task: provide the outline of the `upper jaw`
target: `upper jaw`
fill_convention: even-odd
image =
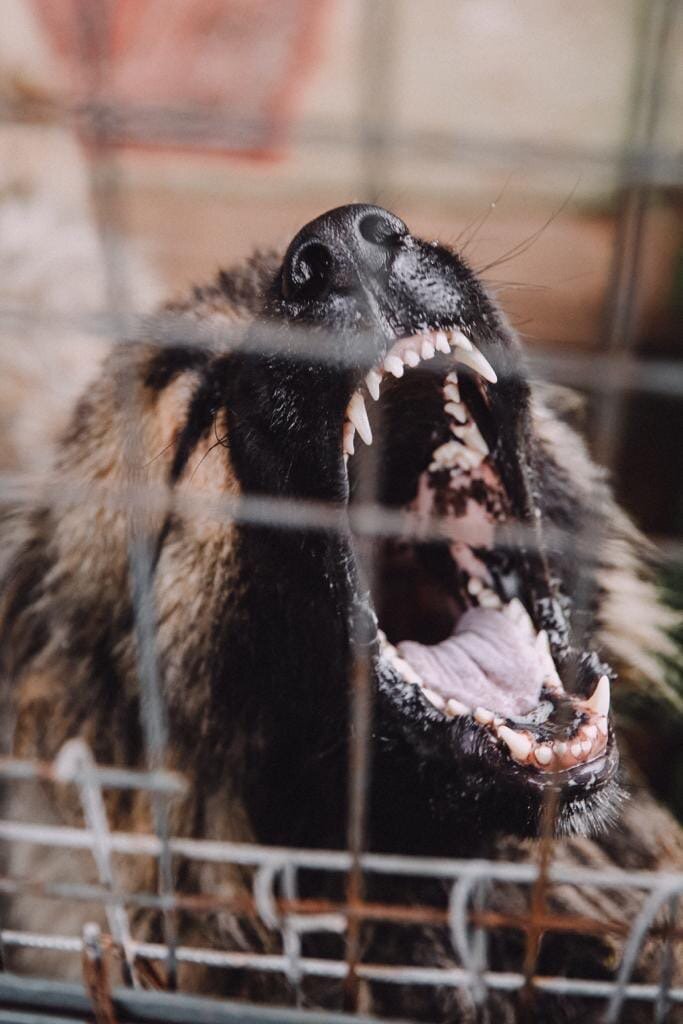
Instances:
[[[342,451],[345,459],[354,454],[356,433],[366,445],[372,444],[372,432],[366,408],[366,392],[373,401],[379,400],[383,380],[387,376],[401,379],[407,368],[413,368],[432,359],[439,353],[453,358],[454,362],[464,365],[488,383],[494,384],[498,381],[495,370],[473,342],[458,326],[426,328],[401,336],[387,346],[385,353],[365,375],[362,381],[354,391],[346,408],[342,436]],[[452,386],[453,415],[465,415],[455,407],[459,404],[457,388]]]

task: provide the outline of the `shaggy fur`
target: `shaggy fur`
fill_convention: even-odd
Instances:
[[[219,344],[169,347],[142,341],[117,345],[77,404],[59,443],[43,496],[6,517],[1,541],[8,554],[0,611],[1,669],[11,724],[11,750],[16,756],[51,760],[68,737],[83,736],[101,764],[140,766],[146,761],[139,712],[138,665],[128,559],[130,541],[147,540],[154,554],[153,593],[156,616],[156,653],[169,718],[169,767],[183,771],[190,781],[189,795],[172,806],[170,831],[177,835],[328,847],[345,844],[347,656],[332,660],[329,652],[347,652],[355,577],[348,548],[327,536],[243,526],[215,513],[215,501],[264,492],[338,501],[338,481],[308,471],[316,452],[306,426],[319,411],[296,378],[290,381],[293,405],[272,404],[269,434],[250,415],[271,397],[249,359],[241,361]],[[657,686],[666,617],[643,568],[641,539],[611,498],[606,482],[572,429],[559,419],[552,391],[537,387],[532,404],[533,459],[541,466],[543,516],[559,523],[594,514],[606,525],[608,543],[600,550],[595,645],[621,676],[632,675]],[[374,848],[515,858],[535,857],[534,842],[500,834],[499,819],[468,807],[465,789],[447,813],[409,801],[397,813],[391,786],[405,790],[405,775],[391,781],[398,743],[387,711],[387,750],[376,754],[370,830]],[[632,791],[614,828],[593,838],[580,836],[556,842],[555,856],[561,863],[658,869],[683,866],[683,839],[676,823],[644,793]],[[248,331],[260,317],[273,318],[272,298],[281,258],[261,254],[170,308],[179,331],[187,324],[230,324]],[[363,1001],[374,1013],[425,1021],[518,1021],[524,1015],[517,997],[491,995],[485,1009],[475,1007],[467,992],[376,986],[363,992]],[[546,934],[539,948],[540,972],[609,978],[618,962],[621,940]],[[447,965],[455,958],[444,931],[373,926],[365,931],[365,956],[370,960]],[[235,912],[183,916],[179,922],[182,943],[276,950],[273,937]],[[276,979],[182,967],[179,987],[192,991],[288,1001],[292,995]],[[62,786],[8,788],[3,815],[78,825],[81,813]],[[5,870],[31,878],[97,880],[88,859],[27,850],[14,843]],[[9,927],[74,930],[97,915],[92,907],[68,906],[21,898],[6,908]],[[551,893],[555,909],[630,922],[640,902],[632,893],[563,889]],[[177,865],[177,888],[186,893],[210,893],[236,900],[250,882],[239,870],[186,863]],[[117,830],[148,831],[152,826],[146,798],[114,792],[107,805]],[[600,1003],[544,998],[538,1001],[536,1021],[599,1020]],[[490,958],[497,969],[519,970],[524,949],[518,933],[496,934]],[[127,859],[120,873],[125,888],[154,891],[156,875],[149,861]],[[443,891],[406,882],[399,890],[372,889],[371,895],[443,904]],[[78,966],[21,953],[10,960],[16,970],[78,974]],[[499,886],[488,905],[509,912],[524,911],[526,895],[513,887]],[[158,915],[139,912],[132,923],[136,938],[156,940],[161,935]],[[340,1005],[338,986],[306,983],[307,998],[329,1007]],[[660,966],[654,941],[644,950],[635,976],[641,980],[658,978]],[[290,457],[291,477],[283,483],[279,450],[290,443],[304,453]],[[633,1003],[622,1019],[646,1020],[650,1011]],[[414,768],[417,794],[431,784]],[[378,733],[385,727],[380,693]],[[338,422],[328,424],[338,446]]]

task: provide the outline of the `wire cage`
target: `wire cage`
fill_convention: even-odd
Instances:
[[[156,663],[151,590],[152,554],[146,541],[133,532],[129,550],[147,770],[96,764],[84,740],[69,740],[52,764],[0,758],[0,777],[5,788],[43,780],[74,787],[85,822],[81,828],[24,820],[0,820],[0,844],[22,844],[23,849],[47,847],[93,858],[97,884],[4,874],[0,879],[0,895],[100,906],[107,929],[92,921],[81,934],[24,932],[0,927],[0,1022],[115,1021],[246,1021],[363,1021],[361,983],[467,988],[476,1004],[485,1005],[489,992],[527,994],[531,1017],[535,993],[564,994],[602,1005],[606,1024],[620,1020],[627,1003],[646,1005],[654,1022],[675,1021],[683,1010],[683,989],[673,978],[674,947],[682,938],[683,870],[666,872],[568,867],[554,862],[554,840],[543,836],[531,861],[455,860],[367,853],[365,847],[365,774],[368,768],[367,678],[355,672],[348,849],[332,851],[279,848],[172,835],[168,807],[187,790],[188,781],[164,769],[168,731]],[[657,143],[656,127],[671,75],[672,49],[681,8],[675,0],[654,0],[646,6],[633,57],[634,77],[626,142],[614,150],[577,142],[572,148],[550,144],[531,155],[539,168],[590,165],[610,170],[616,181],[615,229],[600,349],[589,354],[538,348],[529,356],[532,372],[549,380],[581,387],[593,397],[592,442],[599,462],[614,469],[627,392],[679,398],[683,393],[683,368],[673,360],[640,357],[635,350],[634,310],[643,269],[643,239],[648,215],[659,192],[683,185],[683,164],[673,148]],[[108,88],[108,4],[94,1],[75,4],[85,98],[58,104],[30,94],[3,104],[0,115],[6,123],[35,124],[49,117],[76,130],[86,147],[107,272],[108,309],[84,318],[63,314],[63,329],[82,329],[113,342],[152,330],[159,344],[174,343],[178,328],[170,314],[141,321],[129,311],[118,227],[126,184],[116,164],[119,146],[161,144],[207,151],[257,153],[272,144],[272,114],[238,115],[235,106],[195,106],[183,101],[144,104],[112,95]],[[359,157],[365,199],[381,195],[384,168],[396,153],[416,147],[442,161],[479,166],[516,159],[525,146],[507,141],[401,131],[389,114],[390,50],[397,4],[381,2],[366,5],[358,41],[366,56],[358,122],[342,137],[322,123],[304,122],[294,129],[301,147],[335,146]],[[178,858],[200,863],[237,866],[250,872],[251,898],[237,909],[276,937],[277,953],[183,946],[178,939],[177,914],[229,909],[224,898],[176,892],[174,868]],[[179,964],[202,964],[226,971],[257,971],[283,976],[291,985],[292,1003],[285,1009],[206,999],[172,991]],[[538,975],[535,965],[539,935],[551,933],[620,934],[624,950],[613,980]],[[363,921],[381,921],[395,928],[437,924],[449,932],[453,967],[365,962],[359,938]],[[203,516],[313,528],[347,529],[337,509],[284,500],[222,498],[202,507]],[[547,897],[558,885],[633,892],[640,908],[632,920],[571,919],[552,910]],[[439,879],[447,894],[442,907],[372,902],[364,897],[365,878],[388,878]],[[17,948],[70,956],[83,967],[81,984],[2,971],[7,952]],[[115,832],[109,820],[106,795],[109,790],[148,792],[156,830],[148,834]],[[516,973],[493,970],[488,961],[488,936],[498,929],[516,930],[525,944],[524,969]],[[336,1014],[308,1009],[300,995],[303,980],[316,977],[343,982],[346,1006]],[[160,887],[154,892],[124,891],[118,878],[120,862],[135,855],[156,860]],[[353,509],[354,530],[371,538],[401,532],[405,525],[369,501]],[[338,903],[300,896],[299,879],[307,870],[347,878],[346,899]],[[23,328],[50,330],[56,321],[28,306],[0,308],[0,322],[10,338]],[[526,913],[505,917],[486,904],[492,885],[515,884],[524,893]],[[660,939],[658,981],[646,984],[632,979],[645,940],[654,935]],[[130,921],[139,907],[158,910],[163,942],[138,942]],[[20,502],[32,494],[32,480],[7,471],[0,482],[3,505]],[[313,958],[305,952],[307,935],[331,936],[334,956]],[[142,963],[156,965],[166,991],[149,991]],[[672,536],[658,539],[665,557],[680,562],[681,544]],[[108,979],[108,962],[115,957],[126,984],[112,987]],[[133,487],[119,498],[135,517],[136,497]],[[593,551],[601,538],[582,537],[582,550]],[[264,331],[264,347],[278,344]],[[197,511],[188,497],[185,514]],[[62,500],[56,487],[48,500]],[[206,340],[198,324],[196,341]]]

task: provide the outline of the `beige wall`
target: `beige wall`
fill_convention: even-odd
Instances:
[[[277,160],[257,161],[185,151],[119,152],[115,155],[123,242],[142,250],[169,289],[179,289],[260,245],[284,245],[303,222],[332,205],[373,195],[405,216],[415,230],[463,246],[476,268],[485,266],[531,236],[553,213],[557,214],[525,254],[487,273],[509,311],[530,338],[590,345],[598,340],[613,231],[609,208],[617,173],[615,163],[594,157],[612,155],[624,137],[643,1],[633,0],[319,0],[324,7],[312,64],[298,85],[291,133]],[[0,183],[34,181],[61,202],[84,203],[90,167],[73,136],[57,126],[0,127]],[[3,30],[0,34],[0,95],[61,95],[67,78],[51,52],[27,0],[3,0]],[[676,214],[663,207],[652,223],[647,242],[645,320],[655,315],[669,286],[671,260],[677,244]],[[658,144],[675,148],[680,127],[681,68],[669,84]],[[357,142],[367,123],[401,144],[370,161]],[[489,215],[470,240],[470,228],[489,209]]]

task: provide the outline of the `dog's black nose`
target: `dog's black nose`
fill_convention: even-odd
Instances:
[[[306,225],[291,242],[283,262],[283,293],[286,299],[301,302],[321,300],[333,292],[341,293],[351,291],[366,279],[376,278],[388,269],[392,255],[401,241],[408,233],[407,227],[398,217],[380,207],[362,204],[352,204],[331,210]]]

